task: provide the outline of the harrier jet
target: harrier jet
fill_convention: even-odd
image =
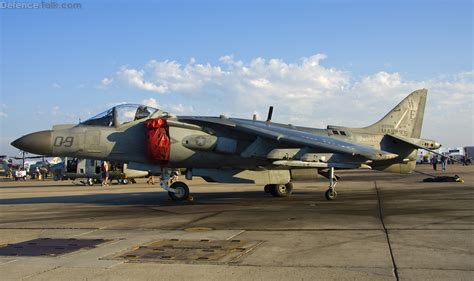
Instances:
[[[417,149],[433,150],[441,147],[437,142],[420,138],[427,93],[427,89],[420,89],[410,94],[381,119],[372,125],[362,128],[353,128],[329,125],[325,130],[270,122],[274,107],[270,107],[267,121],[230,118],[223,116],[215,117],[193,116],[176,116],[152,107],[137,105],[119,105],[81,123],[72,125],[56,125],[50,130],[32,133],[15,140],[11,145],[26,151],[42,155],[116,161],[128,163],[129,168],[154,171],[161,174],[161,187],[167,191],[173,200],[183,200],[189,198],[189,188],[185,183],[178,181],[170,185],[168,180],[176,168],[184,171],[187,179],[198,176],[210,182],[235,183],[253,183],[265,186],[265,191],[276,197],[286,197],[292,193],[292,169],[313,169],[329,180],[329,187],[325,194],[326,199],[333,200],[337,195],[335,188],[338,179],[334,170],[363,168],[398,173],[409,173],[415,169]]]

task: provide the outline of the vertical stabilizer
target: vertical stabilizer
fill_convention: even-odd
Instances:
[[[380,120],[374,124],[365,128],[364,129],[372,133],[383,134],[391,134],[414,138],[420,138],[427,95],[427,89],[421,89],[413,92],[404,99]]]

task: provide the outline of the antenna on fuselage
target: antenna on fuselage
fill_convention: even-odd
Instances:
[[[273,111],[273,106],[270,106],[269,109],[267,118],[266,123],[268,124],[272,123],[271,122]]]

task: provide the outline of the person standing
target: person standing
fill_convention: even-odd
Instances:
[[[170,181],[169,184],[171,184],[179,180],[179,177],[180,173],[179,169],[174,169],[171,174],[171,177],[169,181]]]
[[[109,167],[107,161],[103,161],[101,166],[102,186],[109,186],[108,182],[109,172]]]
[[[436,155],[434,153],[431,158],[431,162],[433,166],[433,170],[435,170],[436,172],[437,168],[437,164],[438,160]]]
[[[39,167],[37,166],[35,170],[35,174],[36,180],[41,180],[41,173]]]
[[[444,172],[446,171],[446,167],[448,163],[448,158],[444,153],[441,157],[441,161],[442,171]]]
[[[148,178],[147,183],[150,184],[154,185],[155,183],[154,176],[151,170],[149,170],[148,173]]]

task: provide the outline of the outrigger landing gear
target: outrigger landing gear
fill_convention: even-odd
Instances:
[[[335,200],[337,197],[337,193],[335,189],[335,187],[337,183],[337,179],[334,174],[334,167],[331,167],[329,170],[329,176],[328,174],[329,182],[329,189],[325,192],[325,196],[327,200]]]
[[[270,193],[272,196],[277,197],[289,197],[292,193],[293,188],[293,184],[290,182],[286,184],[271,184],[265,185],[264,189],[266,193]]]
[[[183,182],[177,181],[173,182],[170,186],[169,184],[171,175],[175,172],[171,169],[163,169],[160,179],[160,187],[167,191],[170,198],[175,201],[181,201],[190,199],[190,194],[188,186]]]

